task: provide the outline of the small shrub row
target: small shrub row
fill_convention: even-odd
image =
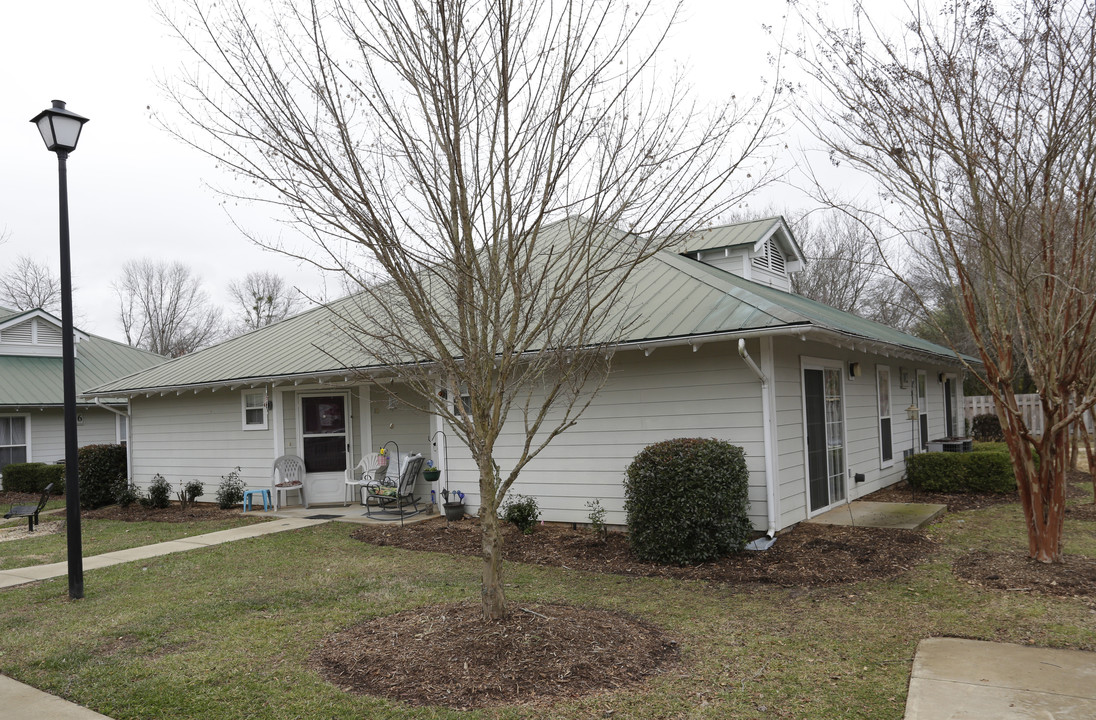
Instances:
[[[627,522],[632,550],[640,560],[683,565],[709,561],[744,549],[753,529],[748,516],[748,475],[743,449],[725,441],[699,438],[681,438],[653,444],[641,451],[627,468],[625,484]]]
[[[7,465],[3,468],[3,489],[10,492],[39,493],[50,483],[54,484],[51,494],[63,494],[65,481],[64,465],[49,464],[34,462],[30,463],[14,463]]]
[[[915,455],[907,459],[907,480],[913,488],[927,492],[958,493],[968,492],[991,493],[1010,493],[1016,491],[1016,480],[1011,458],[1007,451],[993,450],[982,450],[969,453],[924,453]]]

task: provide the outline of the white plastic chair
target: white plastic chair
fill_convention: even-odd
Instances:
[[[304,483],[306,471],[304,461],[296,455],[283,455],[274,462],[272,473],[272,488],[274,492],[274,510],[278,511],[281,492],[285,492],[286,505],[288,501],[288,494],[292,491],[298,491],[303,506],[307,509],[308,505],[305,494]]]
[[[360,462],[355,467],[346,469],[345,481],[344,506],[350,503],[348,497],[355,491],[350,488],[357,489],[363,493],[367,485],[379,483],[378,475],[382,475],[381,470],[387,468],[388,460],[387,456],[376,453],[371,453],[363,456]],[[366,503],[363,495],[362,495],[362,504]]]

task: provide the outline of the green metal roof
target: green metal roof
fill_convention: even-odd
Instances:
[[[634,319],[626,338],[602,338],[625,345],[703,337],[774,333],[800,329],[805,332],[821,331],[954,361],[954,351],[790,293],[767,287],[673,252],[662,251],[635,270],[626,293]],[[346,368],[366,369],[379,367],[364,350],[340,331],[342,316],[364,324],[371,315],[356,296],[351,296],[214,346],[103,384],[90,391],[96,395],[137,393],[170,389],[285,379],[347,372]],[[783,219],[775,218],[738,225],[728,233],[716,232],[713,241],[721,243],[735,235],[742,243],[755,242]],[[689,252],[697,250],[696,244],[685,244]]]
[[[4,355],[0,348],[0,407],[63,406],[63,359],[59,356]],[[75,375],[77,391],[100,385],[120,376],[134,373],[164,361],[161,356],[98,336],[81,333],[81,340],[76,344]],[[0,322],[23,313],[0,307]]]

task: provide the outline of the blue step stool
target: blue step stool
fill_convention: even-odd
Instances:
[[[271,502],[271,491],[268,489],[260,490],[248,490],[244,492],[243,501],[243,512],[247,512],[251,510],[253,496],[257,495],[262,497],[264,507],[264,511],[270,510]]]

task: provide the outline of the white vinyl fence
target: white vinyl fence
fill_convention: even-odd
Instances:
[[[1017,403],[1022,413],[1025,423],[1032,433],[1037,435],[1043,433],[1043,422],[1039,394],[1024,394],[1015,396]],[[983,414],[996,414],[993,396],[966,396],[965,402],[964,416],[969,426],[975,416]],[[1085,423],[1091,433],[1094,427],[1093,412],[1087,412],[1085,416]]]

